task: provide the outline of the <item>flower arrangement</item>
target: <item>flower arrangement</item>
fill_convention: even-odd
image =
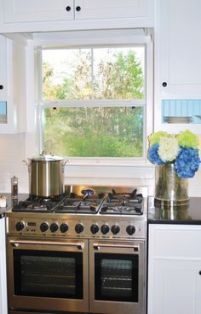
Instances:
[[[201,142],[199,136],[195,134],[188,130],[184,130],[178,134],[171,134],[162,131],[156,132],[150,135],[148,139],[149,140],[148,159],[154,164],[159,165],[170,164],[174,164],[174,169],[179,178],[189,178],[193,177],[195,173],[199,168],[201,161],[199,154],[199,149],[201,149]]]

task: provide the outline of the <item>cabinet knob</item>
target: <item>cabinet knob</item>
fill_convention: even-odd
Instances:
[[[66,12],[67,10],[69,12],[71,9],[70,5],[69,7],[68,5],[66,8]]]
[[[201,275],[201,269],[199,272],[199,275]]]
[[[167,87],[167,82],[163,82],[162,85],[163,87]]]
[[[5,87],[3,85],[0,85],[0,90],[1,90]]]
[[[77,6],[76,9],[77,12],[81,11],[81,7],[79,6]]]

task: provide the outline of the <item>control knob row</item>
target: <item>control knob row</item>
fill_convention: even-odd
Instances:
[[[52,223],[50,226],[50,231],[53,233],[57,231],[59,228],[61,232],[64,233],[68,231],[68,225],[66,223],[62,223],[60,226],[60,229],[57,223]],[[77,234],[78,232],[78,234],[83,232],[84,228],[84,227],[81,223],[75,225],[75,230]],[[48,223],[44,222],[40,225],[40,228],[41,232],[44,232],[48,230],[48,227],[49,229]]]
[[[114,234],[118,234],[120,231],[120,227],[117,225],[113,225],[111,228],[111,232]],[[102,225],[101,227],[101,231],[103,234],[107,234],[110,230],[109,226],[105,224],[106,225]]]
[[[68,231],[68,225],[66,223],[62,223],[60,226],[60,229],[57,223],[52,223],[50,226],[50,231],[53,233],[57,231],[59,228],[61,232],[64,233]],[[84,226],[81,224],[79,223],[75,225],[75,229],[76,233],[80,234],[81,233],[84,231]],[[45,222],[41,224],[40,227],[41,232],[43,232],[47,231],[49,227],[48,225],[49,224]]]
[[[68,231],[68,226],[66,223],[62,223],[60,226],[56,223],[54,222],[49,226],[47,222],[43,222],[42,224],[41,222],[40,228],[41,232],[46,232],[49,228],[52,233],[53,233],[60,229],[60,232],[64,233]],[[75,232],[78,234],[82,233],[84,230],[84,226],[80,223],[79,223],[75,225]],[[135,228],[133,225],[129,225],[126,227],[126,231],[128,235],[133,235],[135,232]],[[110,230],[109,226],[107,224],[103,224],[100,229],[102,234],[107,234]],[[112,225],[111,230],[111,232],[115,235],[119,233],[120,231],[120,226],[115,224],[116,225]],[[25,225],[26,224],[22,221],[16,223],[16,229],[17,231],[21,231],[24,229]],[[92,234],[95,234],[99,232],[99,226],[96,224],[92,224],[90,228]]]
[[[46,232],[48,230],[49,226],[47,222],[43,222],[42,224],[41,222],[40,228],[41,232]],[[57,223],[52,223],[50,226],[50,230],[52,233],[56,232],[59,228],[59,227]],[[64,233],[68,231],[68,225],[66,223],[62,223],[60,226],[60,230],[63,234]]]
[[[102,225],[100,229],[102,234],[107,234],[110,230],[109,226],[107,224],[103,224],[105,225]],[[132,235],[135,233],[135,227],[132,225],[128,225],[126,229],[127,234]],[[111,228],[111,232],[115,235],[119,233],[120,231],[120,226],[118,225],[113,225]],[[96,234],[99,230],[99,226],[96,224],[92,224],[90,229],[92,234]]]

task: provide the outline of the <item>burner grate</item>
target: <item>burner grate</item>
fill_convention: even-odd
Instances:
[[[137,193],[137,188],[130,193],[116,193],[113,189],[111,193],[108,193],[108,196],[106,200],[103,204],[100,210],[100,214],[109,214],[116,215],[114,214],[127,215],[142,215],[143,213],[143,196],[141,193]]]
[[[58,213],[71,213],[80,214],[78,213],[94,214],[98,212],[102,200],[98,199],[89,199],[71,198],[65,198],[56,209],[55,211]]]
[[[94,214],[101,213],[99,214],[124,215],[142,215],[144,208],[144,202],[143,195],[137,192],[137,189],[133,189],[119,188],[108,190],[97,190],[88,188],[82,189],[80,194],[80,192],[76,193],[72,191],[72,192],[67,195],[62,194],[62,195],[52,198],[48,198],[36,197],[31,195],[24,201],[19,201],[19,203],[13,205],[12,212],[32,212],[63,213],[86,214]]]
[[[121,215],[142,215],[143,213],[143,208],[140,203],[140,205],[137,205],[139,204],[132,206],[127,205],[115,204],[116,205],[109,203],[104,203],[101,208],[100,210],[100,214],[109,214],[116,215],[114,214]]]
[[[47,198],[37,197],[30,195],[26,200],[22,201],[20,201],[13,206],[12,211],[15,212],[50,212],[54,210],[54,209],[57,205],[62,200],[64,196],[63,195],[57,196],[53,198]]]

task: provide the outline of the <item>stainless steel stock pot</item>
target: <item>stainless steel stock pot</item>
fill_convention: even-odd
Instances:
[[[39,157],[33,158],[28,159],[27,163],[29,172],[29,191],[30,195],[41,197],[54,197],[60,195],[64,192],[64,169],[66,162],[62,157],[50,155],[40,155]]]

